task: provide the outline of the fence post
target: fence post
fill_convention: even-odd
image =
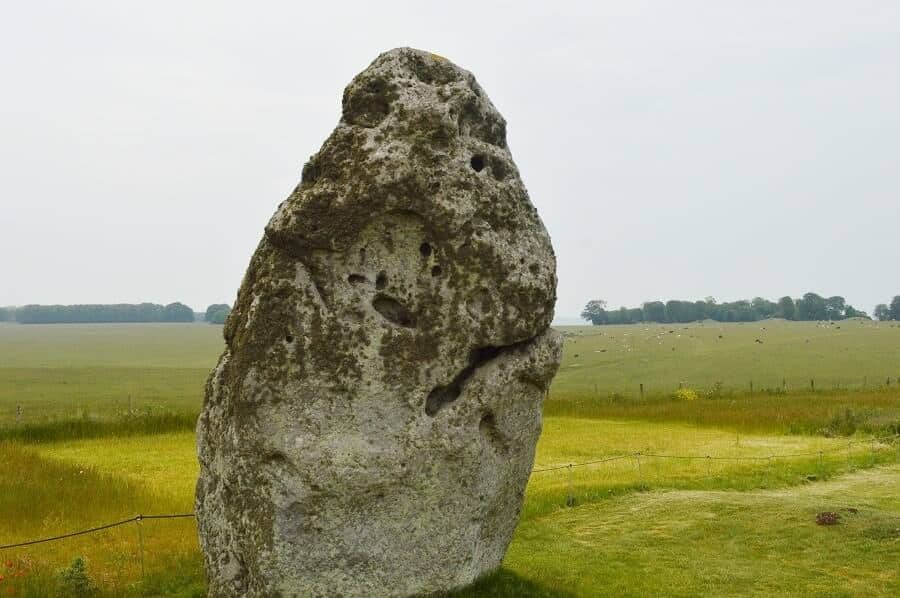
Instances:
[[[16,409],[16,422],[17,426],[21,424],[22,414],[22,408],[21,404],[17,404]]]
[[[567,507],[575,507],[575,498],[573,492],[573,465],[570,463],[568,466],[568,484],[566,504]]]
[[[142,523],[142,515],[138,515],[135,519],[135,521],[137,528],[139,540],[139,554],[141,569],[141,576],[143,580],[145,577],[144,544],[143,536]]]
[[[644,397],[644,387],[643,383],[640,383],[640,398],[643,399]]]
[[[710,455],[706,455],[707,469],[707,477],[711,479],[711,459]]]
[[[815,384],[814,379],[810,379],[810,385],[811,391],[815,391]]]
[[[751,380],[749,384],[750,390],[750,395],[752,398],[754,392],[753,381]]]

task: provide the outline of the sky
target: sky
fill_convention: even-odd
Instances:
[[[382,51],[405,45],[433,51],[472,71],[506,119],[512,156],[555,245],[559,277],[557,317],[576,317],[589,299],[606,299],[613,308],[656,299],[740,298],[839,294],[866,311],[900,293],[900,5],[895,1],[755,0],[560,2],[132,2],[46,2],[38,0],[3,4],[0,37],[0,306],[45,303],[184,302],[201,312],[210,303],[233,302],[245,268],[270,216],[299,180],[302,166],[338,123],[342,88]]]

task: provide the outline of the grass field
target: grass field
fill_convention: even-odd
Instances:
[[[900,328],[853,321],[830,326],[802,323],[767,322],[763,324],[568,328],[564,362],[546,405],[544,426],[520,524],[502,569],[460,596],[733,595],[898,595],[900,587],[900,444],[888,436],[900,429],[900,390],[886,370],[900,369]],[[192,510],[196,463],[192,423],[201,401],[203,383],[222,346],[220,327],[194,325],[0,326],[0,544],[53,535],[149,513],[184,513]],[[193,519],[143,521],[52,543],[0,552],[0,595],[45,596],[73,590],[72,574],[65,582],[59,572],[81,555],[100,595],[203,595],[204,584]],[[816,513],[833,510],[841,516],[838,526],[816,526]],[[671,398],[679,384],[697,391],[697,401]],[[753,396],[741,380],[757,380]],[[808,377],[816,378],[816,392],[807,389]],[[644,399],[632,387],[645,383]]]
[[[618,393],[637,397],[640,384],[644,384],[646,394],[666,394],[681,385],[706,390],[721,382],[724,389],[745,393],[752,381],[757,391],[782,388],[783,383],[791,390],[807,389],[813,379],[818,390],[851,389],[884,385],[888,378],[895,384],[900,376],[900,327],[894,323],[855,319],[832,323],[771,321],[729,324],[709,321],[689,324],[658,324],[586,327],[560,327],[566,337],[566,352],[560,371],[554,382],[554,393],[559,396]]]

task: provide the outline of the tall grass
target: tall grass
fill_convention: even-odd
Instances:
[[[882,388],[854,391],[838,391],[834,390],[756,393],[752,395],[714,388],[700,393],[703,398],[692,401],[679,399],[672,395],[656,395],[639,398],[617,395],[598,396],[591,393],[552,393],[544,405],[544,413],[549,416],[582,417],[605,419],[632,419],[653,422],[679,422],[708,427],[718,427],[739,431],[784,434],[807,434],[833,436],[847,436],[860,432],[880,435],[900,430],[900,389]]]
[[[116,438],[163,434],[195,430],[197,414],[185,412],[172,412],[154,413],[133,414],[104,419],[85,416],[77,418],[57,419],[34,423],[0,425],[0,440],[15,441],[26,443],[46,443],[70,440],[101,438]]]

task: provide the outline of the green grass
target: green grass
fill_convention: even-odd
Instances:
[[[0,426],[0,440],[15,440],[27,443],[37,443],[56,442],[76,439],[103,438],[116,439],[192,430],[196,428],[197,416],[192,412],[179,413],[175,412],[150,413],[149,411],[132,415],[124,414],[114,418],[94,418],[85,413],[78,417],[56,419],[34,422],[26,422],[20,425]]]
[[[900,586],[900,466],[855,472],[830,482],[786,489],[743,492],[682,490],[631,494],[521,522],[500,574],[460,596],[736,596],[897,596]],[[815,524],[816,513],[835,510],[842,515],[840,525],[824,527]]]
[[[533,473],[521,521],[503,571],[466,594],[490,596],[531,595],[592,595],[607,587],[607,573],[594,576],[594,587],[575,582],[588,571],[609,566],[602,552],[577,540],[582,531],[564,531],[577,525],[609,525],[608,519],[632,512],[634,527],[668,525],[663,514],[648,515],[647,495],[704,496],[709,503],[743,504],[745,493],[768,489],[788,496],[837,483],[854,470],[882,471],[882,465],[900,461],[900,446],[856,440],[848,456],[846,439],[794,436],[744,435],[686,425],[549,417],[538,446],[536,470],[605,457],[642,453],[640,473],[633,456],[619,461],[572,468],[571,482],[567,469]],[[0,541],[23,539],[73,530],[142,513],[183,512],[191,510],[197,465],[191,432],[119,439],[103,438],[45,443],[26,448],[17,443],[2,443],[0,454],[17,474],[0,485]],[[138,536],[133,525],[48,545],[13,551],[11,557],[28,565],[27,583],[37,588],[55,587],[55,571],[84,555],[94,576],[109,594],[152,594],[151,588],[192,593],[202,587],[202,574],[193,521],[145,521],[144,532],[147,577],[140,576]],[[686,589],[711,591],[715,586],[689,584],[703,579],[702,560],[695,561],[693,569],[678,570]],[[605,549],[624,550],[623,542],[638,544],[640,539],[610,533]],[[686,536],[670,549],[693,555],[698,537]],[[756,533],[778,535],[782,523],[758,513],[765,529]],[[776,557],[789,560],[797,545],[789,543],[772,547]],[[640,553],[630,556],[633,571],[643,571],[652,564]],[[726,537],[721,529],[707,528],[705,542],[718,542]],[[692,460],[651,458],[648,453],[699,457]],[[890,528],[868,527],[870,533],[892,539]],[[743,461],[706,461],[705,455],[740,457]],[[684,522],[692,522],[689,500],[680,505]],[[813,454],[756,461],[752,458],[799,453]],[[900,546],[895,542],[885,556],[900,557]],[[613,583],[625,584],[627,575],[623,569]],[[576,508],[565,506],[569,495],[576,497]],[[548,534],[569,534],[548,542]],[[852,562],[869,558],[861,551]],[[591,513],[574,520],[573,513]]]
[[[88,416],[95,419],[116,417],[131,410],[198,412],[206,378],[224,347],[221,326],[172,324],[36,325],[0,324],[0,423],[16,421],[16,407],[21,406],[21,420],[26,423]]]
[[[752,381],[756,390],[781,388],[784,380],[789,390],[809,389],[811,378],[819,390],[850,389],[883,385],[890,376],[894,385],[900,373],[900,326],[861,320],[850,320],[831,324],[770,320],[743,324],[704,323],[582,327],[560,327],[566,336],[564,359],[553,385],[554,396],[620,393],[629,396],[638,396],[641,383],[648,395],[669,394],[681,385],[706,390],[720,381],[725,388],[747,392]]]
[[[562,367],[545,406],[544,427],[519,526],[502,569],[460,596],[733,595],[897,595],[900,555],[900,444],[894,440],[872,442],[869,437],[896,431],[900,422],[900,389],[887,370],[900,369],[900,328],[859,322],[835,324],[767,322],[753,324],[569,328]],[[53,535],[146,513],[191,511],[197,469],[193,429],[207,375],[222,348],[221,326],[145,325],[0,326],[0,543]],[[82,555],[102,596],[157,595],[200,596],[205,591],[194,520],[155,520],[142,523],[145,573],[141,574],[138,524],[0,554],[0,593],[12,587],[16,596],[48,596],[66,592],[58,572]],[[827,510],[843,512],[841,523],[831,528],[814,525],[815,513]],[[697,389],[702,398],[692,402],[670,398],[679,385]],[[816,392],[808,391],[809,377],[816,378]]]
[[[681,422],[699,426],[714,427],[746,432],[762,432],[776,434],[818,434],[830,436],[845,436],[860,432],[879,434],[900,432],[900,389],[883,387],[879,389],[847,391],[820,391],[814,392],[738,394],[730,392],[698,400],[685,400],[670,396],[656,396],[644,398],[576,396],[560,397],[552,395],[545,405],[544,413],[548,415],[568,415],[606,419],[637,419],[656,422]]]

